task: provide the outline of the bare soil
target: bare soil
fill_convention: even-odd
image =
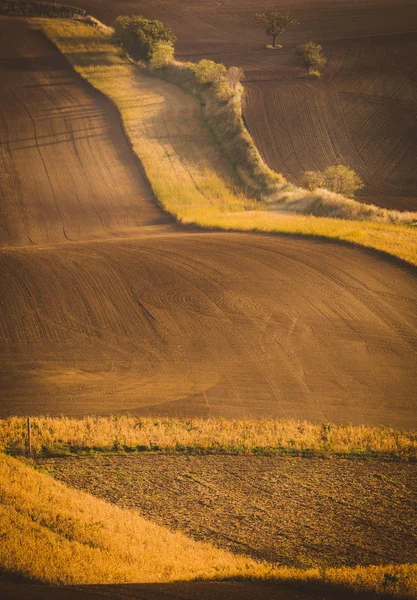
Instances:
[[[211,59],[244,68],[246,76],[247,101],[244,112],[247,125],[268,164],[294,182],[299,183],[303,171],[323,169],[332,164],[348,164],[358,172],[367,185],[360,195],[360,199],[383,207],[404,210],[417,210],[417,29],[417,4],[412,0],[369,0],[358,2],[343,0],[283,0],[279,4],[283,9],[290,8],[300,20],[300,26],[287,31],[281,36],[282,50],[271,52],[265,47],[270,41],[252,21],[254,13],[276,5],[275,0],[265,0],[255,5],[249,0],[233,0],[202,2],[198,0],[143,0],[139,3],[125,0],[115,3],[104,0],[71,0],[111,25],[118,14],[139,13],[149,18],[157,18],[173,28],[178,38],[178,57],[187,60]],[[294,47],[309,40],[322,44],[328,63],[320,81],[311,81],[293,64]]]
[[[29,32],[24,21],[2,18],[0,44],[2,60],[0,105],[3,168],[1,208],[4,226],[0,231],[1,316],[0,321],[0,416],[32,414],[77,415],[124,412],[165,415],[282,417],[308,420],[392,425],[407,428],[417,425],[416,397],[417,375],[417,271],[371,252],[319,241],[244,234],[204,233],[183,230],[158,210],[143,173],[129,151],[115,109],[68,68],[68,64],[37,32]]]
[[[90,598],[109,598],[113,600],[237,600],[302,600],[348,600],[352,597],[350,593],[339,591],[325,591],[299,590],[279,585],[263,584],[248,582],[181,582],[170,584],[135,584],[113,585],[67,586],[54,586],[31,584],[0,574],[0,600],[82,600]],[[355,598],[371,600],[371,595],[355,594]]]
[[[36,464],[61,481],[125,508],[134,508],[147,518],[172,529],[178,529],[197,540],[204,540],[231,551],[284,565],[300,567],[384,564],[416,562],[417,558],[417,529],[415,521],[417,506],[417,465],[377,461],[304,459],[285,459],[265,457],[136,455],[124,457],[114,456],[38,459]]]

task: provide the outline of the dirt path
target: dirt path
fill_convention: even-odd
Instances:
[[[416,31],[417,5],[411,0],[368,0],[364,2],[349,2],[345,0],[283,0],[279,5],[295,11],[301,25],[282,35],[283,51],[275,52],[265,50],[268,41],[261,29],[253,26],[251,19],[254,13],[276,4],[275,0],[267,0],[256,6],[249,0],[233,0],[202,3],[198,0],[183,0],[179,2],[166,2],[162,0],[142,1],[139,10],[137,3],[127,0],[117,3],[88,0],[78,0],[76,3],[111,25],[118,14],[140,13],[149,18],[156,18],[173,27],[178,37],[178,57],[187,60],[205,58],[243,67],[246,74],[247,100],[245,116],[248,127],[268,164],[295,182],[300,182],[302,171],[320,169],[341,162],[349,165],[360,173],[367,185],[359,198],[387,208],[406,210],[417,210],[416,148],[417,144],[417,35]],[[294,46],[310,40],[321,43],[329,60],[320,82],[309,82],[296,76],[297,70],[293,63]]]
[[[183,456],[141,455],[125,457],[109,456],[105,457],[40,459],[36,462],[59,480],[123,507],[138,509],[143,516],[172,529],[178,529],[197,540],[207,541],[222,548],[257,559],[300,568],[402,563],[417,562],[417,529],[415,524],[417,476],[417,465],[374,461],[287,459],[240,456]]]
[[[113,413],[125,411],[150,414],[279,417],[412,427],[417,423],[416,396],[417,283],[414,270],[368,252],[329,243],[259,235],[187,232],[172,224],[157,209],[142,174],[127,147],[115,111],[72,72],[62,57],[21,21],[2,20],[0,46],[3,58],[1,106],[2,122],[2,159],[6,166],[3,203],[4,221],[0,259],[2,294],[0,384],[2,388],[0,415]]]

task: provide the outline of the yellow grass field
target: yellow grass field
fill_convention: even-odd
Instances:
[[[341,240],[382,251],[417,265],[417,230],[415,226],[347,220],[273,211],[267,205],[246,196],[235,181],[233,168],[222,154],[210,132],[202,121],[200,104],[197,99],[178,88],[155,77],[121,57],[119,50],[112,42],[109,33],[79,21],[37,19],[35,22],[68,58],[75,69],[96,88],[108,96],[119,110],[125,130],[134,151],[141,161],[156,197],[163,208],[183,223],[227,230],[268,232],[318,236]]]
[[[49,454],[55,455],[82,452],[115,452],[147,451],[237,454],[282,454],[380,456],[394,459],[415,460],[417,456],[417,437],[415,432],[402,432],[385,427],[354,426],[319,424],[297,421],[243,419],[230,421],[222,419],[189,419],[137,417],[129,416],[109,417],[91,416],[80,419],[71,418],[33,417],[31,427],[32,451],[34,455]],[[0,421],[0,450],[16,454],[26,453],[27,433],[26,419],[22,417],[11,417]]]
[[[302,584],[340,585],[352,590],[367,590],[377,592],[388,592],[397,597],[412,597],[417,591],[417,565],[388,565],[384,567],[313,569],[303,570],[279,567],[259,562],[218,549],[209,544],[190,540],[184,535],[153,524],[140,516],[137,512],[119,508],[82,492],[74,490],[31,468],[19,460],[0,454],[0,521],[2,533],[2,543],[0,547],[0,569],[24,576],[31,580],[58,584],[171,582],[175,581],[236,579],[269,580]]]

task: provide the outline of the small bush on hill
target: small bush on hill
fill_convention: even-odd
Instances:
[[[330,191],[344,195],[348,197],[353,197],[356,191],[364,187],[363,181],[350,167],[343,165],[335,165],[327,168],[323,173],[318,171],[305,171],[302,178],[302,185],[310,191],[314,191],[318,188],[325,188]]]
[[[353,197],[356,191],[363,188],[364,186],[362,179],[351,169],[347,166],[343,165],[335,165],[327,168],[323,174],[323,179],[324,187],[331,191],[350,197]]]
[[[321,172],[315,171],[306,171],[303,175],[302,181],[302,185],[308,189],[308,190],[313,191],[318,188],[322,187],[324,182],[323,175]]]
[[[116,19],[115,26],[115,39],[133,60],[149,62],[152,58],[154,52],[157,45],[161,43],[166,43],[173,47],[176,41],[176,37],[171,28],[164,26],[159,20],[149,20],[137,15],[131,16],[120,16]]]
[[[218,99],[225,101],[229,100],[233,95],[233,89],[237,84],[231,85],[229,77],[229,70],[221,63],[217,63],[213,61],[205,59],[203,59],[196,64],[191,66],[199,83],[211,85],[214,89]],[[230,78],[235,82],[240,73],[232,71]]]
[[[225,65],[210,60],[204,59],[198,62],[194,67],[194,71],[198,79],[201,83],[218,85],[219,84],[226,79],[227,71]]]
[[[169,64],[173,61],[174,57],[174,48],[172,44],[167,42],[159,42],[154,45],[151,60],[150,58],[149,65],[151,69],[159,69]]]

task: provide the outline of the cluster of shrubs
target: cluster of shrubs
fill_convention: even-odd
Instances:
[[[0,14],[19,16],[40,16],[47,17],[70,18],[77,16],[85,16],[86,12],[82,9],[72,6],[53,3],[30,1],[7,0],[0,3]]]
[[[114,39],[133,60],[145,63],[152,69],[160,69],[172,63],[174,58],[174,45],[177,39],[171,28],[167,27],[157,20],[150,20],[138,15],[129,16],[123,15],[116,18]],[[237,86],[243,77],[243,71],[236,67],[226,68],[223,64],[204,59],[195,64],[188,62],[185,66],[189,73],[193,73],[195,77],[195,83],[210,87],[215,91],[217,98],[226,101],[233,96]]]
[[[237,67],[226,68],[225,65],[207,59],[203,59],[196,63],[188,63],[188,67],[194,72],[196,79],[199,84],[206,85],[214,90],[216,96],[219,100],[226,101],[232,98],[243,77],[243,70]]]
[[[344,195],[348,197],[353,197],[356,191],[364,187],[362,179],[349,167],[345,165],[329,166],[324,172],[316,171],[306,171],[303,175],[303,185],[312,192],[318,188],[324,188],[336,193]]]

